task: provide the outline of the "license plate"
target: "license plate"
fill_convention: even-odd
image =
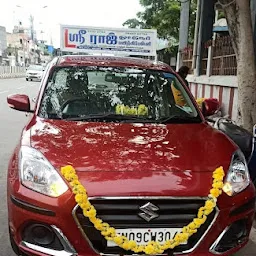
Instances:
[[[131,240],[135,241],[138,245],[145,245],[150,241],[156,241],[160,243],[164,243],[166,241],[173,239],[176,234],[182,231],[182,229],[180,228],[167,228],[165,229],[161,228],[157,228],[149,229],[143,228],[145,229],[116,229],[117,234],[124,236]],[[107,241],[107,246],[110,247],[115,247],[117,246],[114,242],[110,241]],[[188,243],[184,243],[182,244],[186,244]]]

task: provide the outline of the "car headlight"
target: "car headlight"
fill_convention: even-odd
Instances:
[[[232,196],[236,195],[244,190],[249,186],[250,182],[250,177],[247,165],[245,158],[243,154],[240,150],[239,150],[234,153],[231,163],[224,185],[223,190],[227,195]]]
[[[63,194],[68,190],[68,187],[62,178],[59,174],[44,156],[40,152],[35,149],[26,146],[22,146],[20,152],[19,166],[21,183],[26,187],[30,189],[45,195],[53,197],[58,197]]]

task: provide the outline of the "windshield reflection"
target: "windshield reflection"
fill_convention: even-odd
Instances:
[[[179,123],[197,123],[201,121],[197,111],[186,92],[174,74],[150,70],[145,70],[125,68],[81,67],[67,67],[63,68],[57,68],[53,73],[48,82],[40,108],[40,116],[49,119],[63,119],[71,121],[89,121],[93,122],[97,121],[110,122],[146,122],[155,123],[153,122],[166,123],[172,122]]]

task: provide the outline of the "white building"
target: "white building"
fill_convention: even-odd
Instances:
[[[3,61],[1,60],[4,52],[6,50],[7,46],[6,30],[6,28],[2,26],[0,26],[0,63]]]

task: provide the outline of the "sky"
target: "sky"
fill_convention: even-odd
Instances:
[[[2,5],[1,4],[0,26],[5,26],[8,32],[12,32],[13,25],[18,23],[19,19],[26,26],[30,25],[28,21],[31,13],[35,18],[35,27],[37,30],[38,39],[48,40],[49,44],[51,36],[55,47],[60,47],[60,31],[59,24],[71,25],[88,26],[105,27],[120,28],[127,19],[136,17],[136,13],[142,10],[138,0],[74,0],[70,1],[50,0],[43,0],[39,1],[35,0],[8,0],[8,4]],[[40,33],[40,31],[44,31],[46,33]],[[46,9],[42,7],[47,6]]]

